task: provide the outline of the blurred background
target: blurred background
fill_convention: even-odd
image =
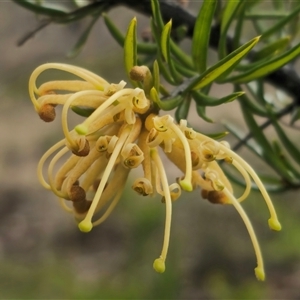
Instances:
[[[33,14],[10,1],[0,1],[0,146],[0,299],[300,299],[300,252],[299,245],[300,211],[299,190],[271,195],[284,229],[278,233],[270,231],[267,224],[268,212],[260,194],[254,191],[249,199],[243,204],[257,233],[265,260],[266,282],[257,282],[253,270],[256,264],[253,248],[244,225],[232,206],[213,205],[201,199],[199,190],[182,196],[173,206],[173,221],[170,245],[165,274],[157,274],[152,267],[153,260],[160,254],[163,235],[165,210],[159,198],[144,198],[136,195],[130,188],[132,182],[130,178],[120,203],[107,221],[87,234],[79,232],[73,218],[60,209],[55,196],[41,187],[36,177],[36,167],[39,159],[48,148],[62,137],[59,118],[50,124],[43,123],[36,114],[29,98],[27,86],[30,74],[38,65],[48,62],[62,62],[81,66],[99,74],[108,80],[116,83],[125,78],[122,50],[110,36],[101,19],[97,22],[81,54],[75,58],[68,58],[67,54],[72,48],[86,25],[85,20],[68,26],[54,24],[45,28],[21,47],[17,47],[18,41],[37,26],[39,20]],[[222,129],[221,121],[227,118],[240,127],[244,126],[235,102],[210,111],[207,114],[215,120],[215,124],[209,124],[190,114],[189,119],[192,124],[203,132],[213,132]],[[149,24],[147,18],[120,6],[108,14],[120,28],[125,28],[132,17],[137,15],[139,31],[145,30]],[[249,152],[241,151],[241,155],[257,169],[264,168]],[[196,0],[188,8],[196,13],[200,4]],[[229,94],[223,90],[216,89],[215,94],[220,96]],[[229,135],[228,140],[234,145],[234,139]],[[238,194],[241,187],[235,186]],[[233,120],[232,111],[237,112]],[[190,47],[187,40],[185,47]]]

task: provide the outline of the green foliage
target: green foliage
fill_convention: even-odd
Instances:
[[[124,55],[125,69],[127,73],[128,74],[133,67],[137,65],[137,53],[136,32],[136,24],[137,22],[135,17],[130,23],[128,29],[125,40],[124,41]],[[139,85],[136,82],[132,81],[133,85],[135,86]]]
[[[211,29],[211,24],[213,20],[215,9],[218,1],[212,0],[214,1],[208,0],[209,1],[204,1],[198,15],[197,20],[195,24],[192,42],[192,57],[196,68],[199,73],[203,73],[207,68],[207,55],[209,47],[209,41]]]
[[[223,105],[226,110],[226,103],[238,99],[249,133],[243,132],[229,120],[225,125],[240,141],[237,147],[246,146],[274,169],[275,173],[264,178],[271,190],[280,190],[300,185],[299,148],[280,120],[283,116],[291,115],[289,126],[294,126],[300,118],[299,107],[300,100],[298,95],[300,80],[294,77],[285,66],[291,67],[300,54],[300,46],[298,32],[300,7],[298,1],[220,1],[204,0],[199,12],[195,13],[196,17],[189,15],[189,23],[182,16],[188,17],[183,7],[178,6],[177,11],[183,11],[173,16],[171,20],[165,18],[165,11],[173,7],[165,1],[140,1],[139,9],[133,1],[127,1],[130,8],[141,10],[147,14],[152,10],[150,23],[153,41],[139,41],[136,33],[138,24],[136,18],[130,22],[127,32],[119,29],[105,12],[118,4],[118,1],[90,1],[89,4],[78,6],[78,1],[74,1],[57,3],[55,7],[49,5],[49,1],[13,1],[45,18],[48,22],[61,23],[69,23],[90,16],[91,21],[70,54],[75,56],[81,50],[98,18],[103,16],[105,24],[111,35],[124,50],[125,69],[128,75],[133,65],[147,65],[152,74],[152,85],[148,90],[157,110],[175,110],[176,119],[187,118],[192,103],[194,102],[198,116],[208,122],[214,122],[206,113],[206,108]],[[232,92],[219,98],[211,95],[211,86],[217,84],[221,86],[226,83],[232,85]],[[180,40],[186,37],[191,38],[191,48],[188,53],[181,48]],[[276,89],[281,91],[286,99],[292,97],[291,101],[283,101],[279,106],[276,100]],[[266,82],[274,85],[273,100],[267,99]],[[217,59],[213,62],[208,58],[212,47],[217,51]],[[264,129],[273,126],[273,142],[266,135]],[[82,115],[91,113],[82,108],[73,108],[77,113]],[[130,80],[133,85],[142,87],[142,83]],[[189,30],[184,26],[193,23],[193,30]],[[263,117],[262,122],[258,122],[257,117]],[[175,35],[180,31],[180,35]]]

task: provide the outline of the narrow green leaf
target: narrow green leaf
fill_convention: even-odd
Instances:
[[[157,91],[154,86],[150,91],[150,97],[153,102],[161,109],[165,111],[169,111],[174,109],[175,108],[181,103],[183,99],[181,95],[178,95],[174,97],[168,98],[164,100],[160,100],[159,96]]]
[[[287,190],[287,184],[281,179],[277,177],[273,176],[267,176],[263,174],[258,173],[258,175],[267,191],[270,192],[282,192]],[[224,171],[229,180],[243,187],[245,187],[245,183],[241,178],[240,174],[234,174],[226,169],[224,167]],[[252,183],[251,189],[255,190],[259,190],[256,184]]]
[[[137,21],[135,17],[131,20],[131,21],[128,28],[124,43],[124,55],[125,69],[128,76],[132,68],[137,65],[137,53],[136,32],[136,27]],[[134,81],[130,79],[130,80],[133,85],[134,86],[138,86],[137,82]]]
[[[225,57],[227,52],[226,49],[226,44],[227,32],[232,22],[235,17],[239,7],[242,3],[247,1],[240,0],[237,0],[233,1],[227,1],[226,4],[225,8],[223,12],[221,23],[221,31],[218,50],[220,60],[221,59]]]
[[[160,31],[162,31],[164,26],[164,24],[160,9],[159,1],[157,0],[151,0],[152,15],[153,17],[154,22]]]
[[[180,105],[183,101],[183,99],[182,95],[178,95],[174,96],[170,96],[166,98],[162,99],[161,100],[160,104],[160,108],[165,111],[169,111],[174,109]]]
[[[52,21],[55,21],[57,23],[64,24],[74,22],[81,19],[86,18],[84,17],[93,15],[97,14],[100,14],[104,12],[108,7],[107,3],[104,2],[104,3],[97,5],[97,7],[96,8],[94,4],[87,5],[84,7],[71,12],[66,14],[64,17],[57,18]]]
[[[213,139],[217,140],[223,138],[229,134],[229,132],[227,131],[221,131],[223,132],[211,133],[205,133],[205,135]]]
[[[250,99],[245,93],[243,96],[242,94],[240,101],[241,99],[240,104],[247,107],[247,109],[251,111],[251,113],[259,116],[266,117],[267,115],[267,113],[265,109],[252,101]]]
[[[38,5],[36,5],[28,1],[20,0],[11,0],[14,2],[24,7],[25,8],[30,10],[38,14],[45,15],[54,18],[59,18],[64,17],[69,14],[68,13],[61,10],[50,8]]]
[[[259,40],[259,37],[256,37],[234,51],[221,60],[216,64],[209,68],[202,74],[193,80],[189,86],[188,85],[188,90],[196,90],[202,88],[207,85],[211,83],[226,72],[226,73],[232,70],[239,61],[254,47]]]
[[[266,153],[272,153],[272,148],[268,141],[263,132],[256,122],[256,121],[252,115],[245,107],[241,105],[241,107],[245,122],[247,123],[249,130],[253,133],[253,137]]]
[[[161,33],[157,27],[157,26],[154,21],[154,19],[151,19],[150,23],[151,27],[151,31],[157,44],[158,45],[159,45],[156,59],[158,64],[161,75],[164,77],[167,82],[173,85],[175,85],[175,81],[170,72],[169,68],[166,67],[166,65],[163,60],[163,57],[160,45],[161,43]]]
[[[125,37],[122,33],[115,25],[107,15],[106,13],[103,13],[102,16],[105,24],[107,28],[112,36],[121,47],[125,46],[124,45]]]
[[[244,73],[239,75],[228,78],[227,78],[221,82],[243,83],[248,82],[263,77],[271,73],[280,68],[294,59],[300,54],[300,44],[298,44],[290,50],[275,58],[259,65]]]
[[[280,178],[272,176],[267,176],[263,174],[259,174],[259,176],[264,185],[268,192],[282,192],[287,190],[288,188],[287,183],[285,182]]]
[[[274,140],[272,144],[273,146],[273,148],[278,157],[280,157],[281,161],[285,164],[287,169],[292,171],[299,180],[300,180],[300,176],[299,169],[297,170],[295,167],[295,163],[290,161],[286,155],[286,151],[287,149],[285,144],[283,144],[284,146],[284,150],[277,140]],[[299,160],[299,155],[296,161],[297,163]],[[293,146],[294,148],[294,145]],[[297,152],[297,149],[296,150]]]
[[[191,102],[191,97],[188,95],[178,106],[175,112],[175,118],[178,123],[181,121],[179,120],[186,120],[188,116],[189,111]]]
[[[292,171],[287,169],[285,165],[279,157],[275,154],[273,149],[267,139],[263,133],[263,132],[257,124],[254,118],[250,112],[242,106],[241,106],[244,117],[245,120],[248,126],[250,131],[253,133],[253,137],[260,146],[263,151],[262,156],[263,157],[265,161],[267,161],[269,165],[273,167],[278,173],[279,174],[285,178],[290,182],[296,182],[297,180],[295,176],[292,172]]]
[[[265,158],[265,151],[263,148],[256,140],[250,139],[245,142],[245,146],[258,156],[261,160],[262,159],[274,169],[278,174],[281,178],[285,178],[292,179],[290,182],[296,183],[297,180],[293,174],[292,176],[292,172],[288,172],[284,171],[282,174],[279,167],[279,170],[277,165],[272,163],[268,158]],[[242,140],[244,139],[245,135],[240,129],[240,128],[234,125],[227,121],[226,121],[222,123],[224,124],[224,125],[237,139]],[[274,148],[272,148],[274,152],[269,153],[270,155],[274,155],[279,161],[279,156],[276,152]],[[281,168],[285,168],[286,171],[287,170],[286,163],[285,165],[282,161],[281,163]],[[283,184],[286,179],[283,181],[279,179],[276,180],[274,176],[269,178],[273,178],[276,181],[281,181]],[[263,176],[265,179],[269,177],[264,177],[265,175],[259,175],[259,176],[262,180],[262,176]],[[226,171],[226,175],[228,175],[227,173]]]
[[[283,26],[290,22],[293,18],[298,17],[300,10],[300,5],[298,6],[292,10],[292,11],[289,15],[285,17],[280,19],[276,24],[267,30],[263,32],[262,36],[262,40],[268,38],[270,35],[279,33],[277,32],[281,30],[282,30]]]
[[[170,20],[163,28],[161,35],[161,49],[163,57],[168,64],[169,64],[171,60],[170,49],[170,35],[172,24],[172,20]]]
[[[292,112],[290,124],[293,125],[294,125],[295,122],[299,120],[300,120],[300,109],[299,107],[295,107],[297,108],[294,108],[293,112]]]
[[[298,36],[299,30],[299,21],[300,23],[299,16],[298,18],[294,18],[290,21],[288,22],[287,27],[287,32],[291,35],[292,39],[293,39]],[[298,1],[291,1],[290,6],[290,11],[293,11],[297,6],[298,5]]]
[[[245,21],[244,17],[246,8],[244,4],[239,11],[238,15],[236,17],[236,22],[234,30],[232,43],[233,49],[237,49],[242,43],[242,38],[244,30]],[[254,35],[256,35],[255,33]],[[257,35],[259,35],[258,33]]]
[[[235,0],[237,1],[227,1],[222,15],[221,28],[221,34],[224,34],[227,30],[229,26],[233,20],[235,16],[235,14],[239,6],[244,1],[240,0]]]
[[[217,99],[219,98],[212,97],[198,91],[194,91],[193,90],[192,95],[197,104],[203,106],[216,106],[227,103],[231,102],[245,94],[246,93],[242,91],[238,92],[235,92],[224,97]]]
[[[195,71],[192,70],[194,69],[188,68],[186,67],[174,60],[173,61],[174,66],[178,73],[185,77],[190,78],[197,76],[199,74]]]
[[[174,36],[176,37],[176,41],[180,42],[185,38],[187,37],[188,33],[188,27],[184,24],[180,25],[179,25],[175,28],[173,28]]]
[[[170,36],[172,25],[172,20],[170,20],[163,28],[161,35],[161,49],[162,55],[164,59],[167,63],[169,68],[170,73],[174,80],[176,84],[180,83],[182,82],[182,78],[175,68],[172,57],[171,58],[170,41]]]
[[[156,44],[152,43],[141,42],[137,42],[137,52],[141,54],[153,55],[156,54],[157,50],[157,48]]]
[[[240,126],[233,124],[227,120],[223,120],[222,122],[226,129],[228,129],[232,135],[233,134],[239,141],[243,141],[246,135],[241,129]],[[256,142],[257,141],[253,139],[249,139],[242,145],[244,145],[254,153],[255,153],[261,160],[264,154],[264,151],[262,146]]]
[[[197,105],[196,106],[196,110],[198,115],[204,120],[209,123],[213,123],[214,121],[206,115],[206,108],[205,106]]]
[[[266,57],[270,56],[274,54],[277,54],[286,48],[289,44],[291,40],[291,38],[290,36],[286,36],[268,44],[268,45],[263,48],[255,53],[255,55],[253,59],[256,60],[262,59]]]
[[[193,70],[194,69],[194,65],[192,60],[191,57],[184,52],[181,47],[179,47],[171,38],[170,41],[170,48],[171,52],[178,61],[180,63],[185,67]]]
[[[84,117],[89,117],[95,110],[94,108],[81,106],[73,106],[71,107],[72,111],[73,111],[77,114]]]
[[[211,27],[217,2],[217,0],[204,0],[198,15],[195,23],[193,36],[192,43],[192,55],[193,61],[195,65],[196,70],[200,73],[204,72],[206,70],[207,54],[210,36]]]
[[[253,12],[246,12],[245,15],[245,19],[257,20],[264,19],[262,20],[275,19],[282,18],[288,16],[288,14],[285,10],[279,11],[270,10],[272,11],[263,10],[259,10],[261,11],[254,10]]]
[[[267,103],[266,102],[264,96],[265,98],[265,83],[263,78],[260,79],[255,81],[256,85],[257,85],[257,89],[256,93],[253,93],[253,95],[257,95],[258,96],[254,98],[263,106]],[[250,86],[249,84],[246,86]]]
[[[87,40],[90,33],[92,29],[99,17],[99,14],[98,14],[94,16],[93,17],[90,23],[86,29],[82,34],[77,42],[73,48],[67,55],[67,56],[72,58],[78,55],[81,51]]]
[[[277,121],[275,117],[272,112],[269,111],[269,116],[275,129],[278,136],[283,144],[285,149],[297,163],[298,162],[300,161],[300,151],[288,137],[286,134],[286,133],[281,127]]]
[[[284,2],[287,2],[285,1],[272,0],[272,3],[275,9],[279,10],[283,10],[284,8]]]
[[[170,91],[168,91],[168,90],[164,85],[160,84],[159,89],[160,94],[165,97],[170,97],[171,95]]]
[[[157,58],[157,62],[159,67],[160,73],[164,78],[166,81],[172,85],[176,85],[176,83],[174,79],[170,73],[169,68],[168,69],[162,60],[162,59],[160,55],[158,55]]]
[[[108,14],[103,13],[102,15],[107,28],[112,36],[121,47],[123,47],[124,46],[125,36],[115,25],[107,15]],[[155,44],[151,43],[145,43],[137,42],[137,52],[143,54],[155,54],[157,51],[157,47]]]
[[[170,49],[172,54],[176,57],[178,61],[182,63],[185,67],[189,68],[193,68],[193,64],[192,61],[189,56],[185,54],[179,46],[170,39]],[[160,37],[161,32],[163,31],[164,25],[163,19],[161,14],[159,2],[158,0],[151,0],[152,13],[153,19],[152,19],[157,31],[158,31],[158,37]],[[156,40],[159,44],[160,42],[160,38],[159,38],[157,39]]]

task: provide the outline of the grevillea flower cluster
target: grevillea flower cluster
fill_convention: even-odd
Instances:
[[[185,120],[180,120],[178,125],[169,114],[160,116],[152,96],[154,87],[149,86],[149,70],[145,67],[135,67],[131,77],[139,83],[140,88],[127,88],[124,80],[117,84],[110,83],[101,77],[83,68],[59,63],[47,63],[36,68],[30,77],[29,86],[30,97],[36,111],[42,120],[49,123],[55,119],[57,105],[62,105],[61,119],[64,139],[52,146],[42,157],[38,165],[38,177],[43,187],[53,192],[59,199],[61,206],[75,217],[81,232],[89,232],[93,227],[102,223],[111,213],[120,199],[130,170],[139,167],[143,168],[143,176],[134,180],[132,187],[139,195],[146,196],[157,194],[162,196],[166,214],[163,244],[161,254],[154,262],[154,269],[160,273],[164,273],[171,228],[172,203],[180,197],[182,190],[190,192],[199,187],[203,197],[213,203],[232,204],[242,218],[249,233],[257,259],[256,275],[259,280],[264,280],[265,276],[262,256],[258,242],[252,226],[240,203],[249,196],[253,180],[260,190],[270,212],[269,227],[277,231],[281,229],[275,210],[267,192],[254,170],[239,155],[232,151],[226,141],[217,141],[190,128]],[[217,162],[222,160],[234,166],[245,180],[246,187],[242,195],[236,199],[231,184]],[[36,80],[42,72],[51,69],[60,70],[76,76],[78,80],[58,80],[46,82],[37,87]],[[69,128],[68,117],[70,110],[86,115],[84,121],[73,128]],[[169,162],[175,164],[179,169],[177,182],[170,183],[166,174]],[[166,155],[169,160],[167,166],[163,164],[161,155]],[[64,159],[64,163],[57,164]]]

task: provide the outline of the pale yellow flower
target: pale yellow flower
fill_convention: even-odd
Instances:
[[[240,203],[249,196],[253,179],[260,190],[270,212],[269,227],[274,230],[281,230],[275,210],[267,192],[256,173],[242,158],[232,151],[226,141],[218,142],[190,128],[185,120],[181,120],[180,124],[176,124],[170,115],[159,116],[149,96],[151,86],[150,73],[146,67],[134,68],[134,76],[144,82],[144,88],[125,88],[126,83],[122,81],[118,84],[111,84],[101,77],[82,68],[64,64],[53,63],[40,66],[32,73],[29,84],[29,93],[34,106],[41,119],[47,122],[53,121],[55,117],[55,107],[62,104],[62,114],[61,119],[64,139],[53,146],[43,155],[38,165],[38,176],[41,183],[46,189],[50,190],[58,197],[63,208],[74,216],[81,231],[88,232],[95,226],[103,222],[111,213],[121,197],[130,170],[142,166],[143,170],[143,177],[134,179],[132,187],[137,193],[143,196],[158,194],[162,196],[166,211],[164,238],[161,254],[154,262],[154,269],[158,272],[164,272],[170,237],[172,210],[172,202],[179,198],[182,190],[190,192],[198,187],[202,188],[202,197],[213,203],[232,204],[241,216],[249,233],[257,258],[256,277],[262,281],[265,277],[262,257],[258,242],[252,226]],[[243,195],[236,199],[230,182],[218,164],[218,160],[224,160],[235,167],[245,180],[246,187]],[[36,80],[42,72],[50,69],[61,70],[77,76],[78,80],[49,81],[37,87]],[[178,181],[170,184],[161,157],[161,151],[182,171],[183,176],[179,175]],[[82,123],[69,130],[68,115],[70,109],[79,110],[90,113]],[[56,165],[63,156],[68,156],[57,171]],[[43,169],[49,159],[47,172]]]

